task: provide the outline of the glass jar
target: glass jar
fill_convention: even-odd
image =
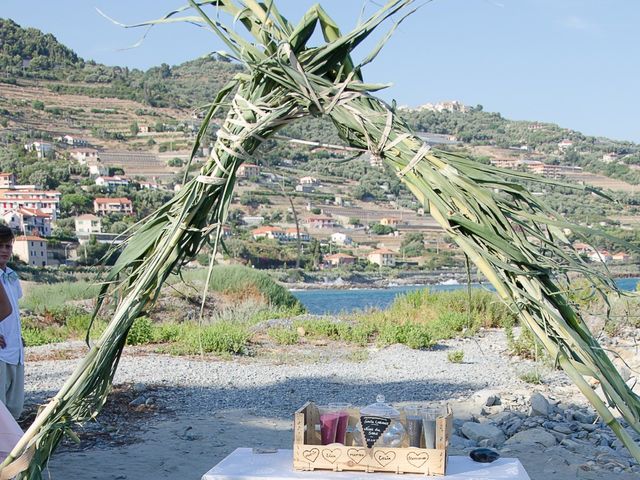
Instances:
[[[360,421],[356,426],[354,433],[354,441],[358,446],[377,447],[391,447],[395,448],[400,447],[404,439],[405,433],[405,429],[400,420],[400,412],[385,402],[385,397],[379,394],[376,398],[376,402],[360,410]]]

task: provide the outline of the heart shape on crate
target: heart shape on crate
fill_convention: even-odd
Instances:
[[[418,453],[416,452],[409,452],[406,458],[408,463],[417,468],[421,467],[429,460],[429,455],[425,452]]]
[[[364,451],[357,449],[353,448],[347,450],[347,456],[356,464],[358,464],[365,458],[366,454]]]
[[[396,457],[396,453],[392,451],[386,451],[378,450],[373,454],[374,458],[380,465],[384,467],[390,464]]]
[[[336,461],[340,456],[341,452],[339,448],[336,448],[332,450],[328,449],[323,449],[322,453],[322,457],[327,461],[331,463],[335,463]]]
[[[315,462],[318,457],[320,452],[318,448],[314,448],[312,449],[303,451],[302,456],[307,460],[311,462]]]

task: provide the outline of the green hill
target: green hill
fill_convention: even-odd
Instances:
[[[34,28],[24,29],[10,19],[0,19],[0,68],[8,74],[19,75],[24,69],[34,71],[49,71],[57,69],[65,69],[69,67],[80,67],[84,62],[75,52],[58,42],[52,34],[45,34]]]

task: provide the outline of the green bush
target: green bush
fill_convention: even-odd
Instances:
[[[88,282],[80,281],[76,282],[61,282],[49,284],[41,284],[35,285],[29,289],[21,301],[20,306],[25,309],[42,314],[45,310],[49,311],[53,311],[60,308],[70,308],[67,304],[72,301],[84,300],[89,299],[96,298],[99,291],[99,286]]]
[[[234,294],[240,296],[245,296],[249,293],[254,292],[262,296],[269,305],[277,307],[293,308],[300,312],[304,312],[304,307],[293,294],[277,283],[267,274],[258,270],[238,265],[221,265],[213,268],[210,288],[214,291],[227,294]],[[187,280],[206,280],[207,269],[202,269],[197,271],[185,272],[183,276]]]
[[[73,336],[86,334],[88,328],[91,320],[91,315],[87,313],[82,311],[83,312],[75,312],[67,316],[64,322],[64,324],[68,333]]]
[[[419,324],[410,323],[400,324],[387,322],[379,328],[378,339],[378,343],[382,345],[388,345],[396,343],[404,344],[414,349],[427,348],[433,346],[433,342],[431,334],[427,326]]]
[[[447,353],[447,358],[450,363],[462,363],[464,360],[464,352],[461,350],[457,350]]]
[[[542,384],[543,382],[542,376],[539,371],[534,369],[524,372],[519,375],[519,379],[527,383],[534,384]]]
[[[299,335],[295,329],[289,328],[279,327],[275,327],[268,330],[268,336],[278,344],[281,345],[292,345],[298,343],[299,339]]]
[[[153,326],[151,320],[146,317],[140,317],[135,319],[128,333],[126,343],[129,345],[140,345],[150,343],[153,341]]]
[[[182,333],[183,328],[178,324],[162,324],[158,325],[155,325],[152,331],[152,341],[155,343],[160,343],[173,342],[177,341],[180,337]]]
[[[238,323],[227,321],[223,321],[201,328],[189,329],[184,339],[184,343],[185,353],[196,354],[201,352],[206,353],[235,354],[240,354],[245,352],[247,344],[250,338],[250,334],[246,326]]]
[[[26,346],[36,346],[60,342],[64,340],[64,336],[59,331],[59,329],[49,328],[44,329],[33,327],[23,327],[22,334]]]
[[[542,345],[535,337],[531,331],[526,327],[522,327],[519,337],[515,338],[512,328],[506,330],[507,341],[511,354],[530,359],[540,359],[545,355],[545,351]]]
[[[452,311],[445,311],[439,313],[438,317],[433,321],[428,323],[429,330],[431,331],[435,339],[447,339],[456,337],[466,328],[472,324],[469,319],[468,315],[464,313]]]

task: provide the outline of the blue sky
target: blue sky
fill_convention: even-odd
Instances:
[[[392,87],[379,94],[387,101],[394,99],[401,105],[416,106],[423,103],[455,99],[470,105],[482,104],[486,110],[499,112],[509,119],[548,121],[589,134],[640,142],[640,55],[636,52],[640,41],[640,2],[629,0],[436,0],[427,3],[401,25],[376,61],[365,69],[365,79],[372,82],[393,83]],[[123,23],[134,23],[159,17],[187,2],[170,0],[69,0],[47,1],[1,0],[0,16],[52,34],[84,58],[107,64],[146,69],[164,62],[173,66],[223,47],[210,32],[185,24],[162,25],[152,29],[140,47],[123,49],[136,43],[144,33],[142,29],[126,30],[113,24],[97,13],[96,7]],[[371,14],[382,1],[340,0],[319,1],[345,31],[355,25],[362,9]],[[297,20],[314,2],[307,0],[281,0],[278,4],[289,20]],[[374,44],[370,42],[358,51],[363,58]]]

